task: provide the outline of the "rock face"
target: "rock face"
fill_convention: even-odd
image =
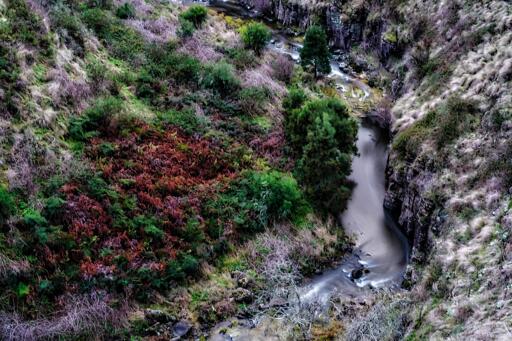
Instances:
[[[429,233],[433,221],[432,217],[435,207],[431,200],[427,199],[425,195],[434,180],[432,173],[423,171],[416,165],[404,168],[400,168],[394,167],[394,160],[390,159],[387,166],[386,175],[387,188],[384,203],[384,207],[389,211],[408,240],[412,250],[411,260],[423,262],[429,247]]]
[[[311,2],[299,0],[242,0],[241,3],[258,9],[266,15],[273,18],[286,27],[294,27],[303,30],[315,23],[322,24],[327,29],[331,44],[333,48],[349,51],[353,45],[360,45],[366,49],[371,48],[379,51],[382,57],[387,58],[394,49],[394,45],[386,41],[383,37],[386,27],[389,25],[382,15],[372,16],[368,6],[363,4],[359,6],[350,6],[331,1],[323,1]]]

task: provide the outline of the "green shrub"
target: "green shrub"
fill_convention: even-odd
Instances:
[[[251,87],[242,89],[239,93],[239,99],[242,112],[252,114],[259,114],[263,112],[263,107],[270,97],[270,92],[267,88],[257,87]]]
[[[478,108],[475,102],[461,99],[460,97],[450,97],[447,101],[434,110],[430,112],[422,118],[396,136],[392,144],[393,148],[401,159],[410,161],[415,159],[419,152],[421,145],[426,141],[433,140],[436,146],[439,150],[450,144],[464,133],[473,130],[479,122],[478,112]]]
[[[153,224],[149,224],[144,227],[144,232],[149,236],[158,240],[162,240],[165,236],[165,235],[164,231],[163,231],[154,225]]]
[[[52,47],[52,39],[46,32],[42,19],[30,7],[26,1],[22,0],[10,0],[6,2],[7,11],[5,11],[7,19],[6,23],[2,23],[0,30],[6,30],[10,31],[8,35],[10,39],[18,40],[31,45],[39,49],[39,52],[46,57],[51,57],[54,51]],[[4,34],[0,34],[3,38]]]
[[[135,18],[136,14],[136,12],[135,8],[132,3],[126,3],[117,8],[116,12],[116,16],[121,19],[128,19]]]
[[[26,209],[23,214],[23,220],[26,226],[34,228],[39,227],[44,227],[48,226],[48,221],[42,216],[40,212],[33,209]]]
[[[101,132],[107,131],[113,127],[111,126],[113,118],[119,115],[123,109],[123,104],[121,100],[115,97],[100,98],[80,116],[72,118],[70,121],[68,132],[71,138],[80,141],[82,141],[97,135]]]
[[[172,51],[163,50],[165,51],[156,51],[150,54],[149,60],[140,73],[136,82],[137,88],[136,92],[138,97],[151,100],[156,103],[159,96],[167,93],[169,79],[172,79],[174,82],[196,86],[199,81],[201,70],[200,62],[196,59],[185,54],[176,53]]]
[[[168,262],[166,266],[165,275],[166,278],[170,280],[177,281],[181,281],[185,279],[185,274],[179,261],[177,260],[173,260],[169,262]]]
[[[121,20],[112,16],[110,12],[97,8],[92,8],[84,11],[82,15],[82,20],[87,26],[95,31],[99,38],[106,42],[108,47],[115,57],[132,62],[138,62],[140,55],[144,50],[146,46],[143,38],[137,31],[123,24]]]
[[[479,110],[475,102],[470,100],[465,100],[459,97],[454,96],[449,98],[446,102],[437,112],[438,122],[435,132],[435,140],[436,144],[439,149],[452,142],[464,133],[473,130],[479,122],[479,117],[476,115]]]
[[[208,204],[209,215],[214,217],[209,223],[211,228],[217,226],[220,222],[233,221],[240,232],[251,234],[262,231],[273,222],[290,221],[300,224],[310,209],[295,179],[287,174],[274,171],[272,172],[246,172],[242,178],[234,181],[230,186],[227,192],[221,194],[218,199]]]
[[[167,65],[167,69],[176,81],[182,83],[197,83],[199,79],[201,69],[199,60],[193,57],[189,56],[185,54],[174,54],[169,57]]]
[[[307,96],[302,88],[297,88],[295,87],[290,89],[287,95],[283,100],[283,108],[287,111],[288,115],[293,110],[301,108],[303,104],[308,100]]]
[[[203,231],[202,231],[200,222],[196,219],[195,218],[187,220],[187,223],[180,235],[187,243],[191,243],[192,244],[202,242],[205,238]]]
[[[422,143],[431,137],[433,128],[436,123],[437,114],[433,111],[431,111],[423,118],[414,123],[414,124],[398,134],[393,141],[392,146],[402,160],[414,160],[418,154]]]
[[[113,19],[108,12],[103,10],[99,8],[93,8],[85,10],[82,14],[82,19],[85,24],[90,28],[96,32],[101,38],[105,39],[108,35],[113,24]]]
[[[225,62],[218,62],[220,63],[210,64],[205,68],[203,76],[202,83],[205,88],[211,89],[222,96],[226,96],[231,95],[235,93],[239,90],[240,86],[240,82],[238,78],[234,75],[234,69],[232,65]]]
[[[182,18],[179,19],[180,25],[180,26],[177,33],[179,37],[184,38],[192,37],[195,31],[195,27],[193,23],[189,21]]]
[[[189,21],[194,24],[195,28],[200,28],[207,18],[207,10],[204,6],[198,5],[191,5],[187,10],[182,13],[181,13],[180,17],[185,20]]]
[[[158,223],[157,218],[143,215],[140,215],[134,218],[134,223],[144,234],[148,236],[154,240],[163,240],[165,236],[165,232],[158,227],[157,228]]]
[[[189,109],[185,109],[180,111],[172,110],[165,113],[159,115],[160,122],[178,127],[187,134],[191,135],[195,133],[199,133],[203,132],[206,125],[205,120],[198,117],[193,110]]]
[[[105,143],[107,142],[100,144],[99,148],[99,152],[101,156],[113,156],[116,150],[116,146],[111,143]]]
[[[159,95],[166,92],[167,86],[162,80],[158,78],[153,76],[147,69],[143,69],[139,74],[136,81],[136,93],[137,97],[144,99],[153,100]]]
[[[2,186],[0,186],[0,223],[2,223],[6,221],[15,211],[15,205],[14,200],[12,196],[7,190],[7,189]]]
[[[18,102],[17,98],[24,93],[24,88],[18,81],[20,73],[20,68],[17,62],[16,53],[16,49],[0,44],[0,86],[3,90],[2,106],[0,106],[0,113],[8,117],[11,115],[15,115],[19,113]],[[0,25],[0,41],[2,38],[2,30]]]
[[[324,114],[329,115],[328,119],[334,130],[334,137],[341,150],[346,150],[351,153],[355,151],[354,141],[357,128],[354,120],[350,118],[347,106],[339,100],[332,98],[313,100],[307,102],[299,109],[291,110],[287,115],[285,119],[285,128],[288,139],[293,148],[298,155],[302,154],[302,151],[308,142],[308,130],[312,127],[316,129],[316,122],[317,118],[323,119]],[[294,108],[300,104],[304,99],[304,95],[300,91],[289,94],[289,103],[286,103],[286,107]]]
[[[270,31],[264,24],[255,22],[254,23],[250,23],[242,27],[240,31],[243,41],[246,47],[253,50],[257,54],[255,55],[260,55],[262,51],[270,40],[271,39],[271,35]]]
[[[190,276],[197,275],[199,268],[199,262],[194,256],[187,254],[182,256],[180,260],[181,266],[182,269],[185,274]]]
[[[59,215],[61,214],[62,208],[65,205],[66,201],[61,198],[54,196],[52,196],[46,200],[46,203],[44,211],[44,216],[52,220],[58,219]]]
[[[233,48],[226,51],[228,56],[235,67],[242,70],[244,69],[253,67],[257,65],[258,60],[255,55],[253,51],[240,48]]]
[[[99,201],[106,199],[104,198],[116,199],[119,197],[118,193],[114,190],[110,188],[106,181],[98,174],[91,176],[87,181],[87,190],[88,194],[94,198]]]
[[[165,278],[168,280],[178,281],[179,282],[184,280],[186,276],[197,276],[199,269],[199,262],[194,256],[187,254],[182,254],[178,259],[172,260],[167,263],[165,273]]]
[[[83,57],[85,45],[84,34],[81,23],[78,17],[73,14],[69,7],[62,5],[57,5],[51,12],[51,18],[52,26],[59,32],[60,36],[64,38],[67,45],[69,45],[81,56]]]

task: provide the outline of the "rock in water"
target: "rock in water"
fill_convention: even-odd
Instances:
[[[172,331],[174,337],[179,338],[186,336],[189,332],[191,328],[191,325],[186,321],[182,321],[184,320],[177,322],[173,327]]]

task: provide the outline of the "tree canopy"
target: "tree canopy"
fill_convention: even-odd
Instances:
[[[242,39],[246,47],[251,49],[258,55],[260,55],[262,50],[263,50],[270,39],[271,35],[269,30],[264,24],[258,23],[250,23],[242,27],[241,31]]]
[[[349,190],[346,178],[350,173],[352,156],[356,151],[355,143],[357,131],[357,123],[349,115],[346,105],[339,100],[331,98],[325,99],[311,100],[298,107],[304,99],[295,91],[290,95],[295,98],[294,105],[288,106],[289,110],[286,119],[286,131],[288,140],[298,160],[295,169],[295,174],[300,183],[304,186],[305,192],[309,199],[322,211],[334,213],[339,212],[349,195]]]
[[[304,43],[304,45],[300,52],[301,63],[303,67],[312,67],[316,78],[320,74],[326,74],[330,73],[331,69],[329,60],[330,56],[328,45],[327,37],[324,29],[319,26],[311,26],[306,32]]]

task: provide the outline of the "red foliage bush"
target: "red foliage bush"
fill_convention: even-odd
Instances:
[[[188,242],[180,237],[180,232],[190,217],[200,222],[200,227],[204,228],[203,220],[200,215],[202,205],[220,183],[234,175],[235,169],[231,166],[228,153],[208,140],[185,135],[174,129],[161,132],[144,124],[127,136],[112,137],[105,140],[93,139],[87,153],[89,157],[97,162],[97,167],[102,173],[102,178],[114,194],[108,194],[99,198],[88,193],[82,184],[67,184],[60,190],[66,195],[66,205],[64,217],[69,232],[77,243],[90,245],[90,251],[88,255],[81,254],[80,271],[83,278],[106,277],[120,274],[121,270],[116,267],[115,260],[121,257],[126,260],[128,270],[137,270],[142,269],[157,272],[165,271],[165,260],[174,259],[182,251],[188,249]],[[123,208],[124,220],[114,213],[116,205],[130,198],[136,199],[130,209]],[[112,151],[106,156],[101,152],[106,143]],[[155,238],[158,234],[163,232],[163,238]],[[158,255],[159,263],[151,255]],[[137,225],[138,218],[144,226]],[[149,238],[150,244],[144,241]]]

